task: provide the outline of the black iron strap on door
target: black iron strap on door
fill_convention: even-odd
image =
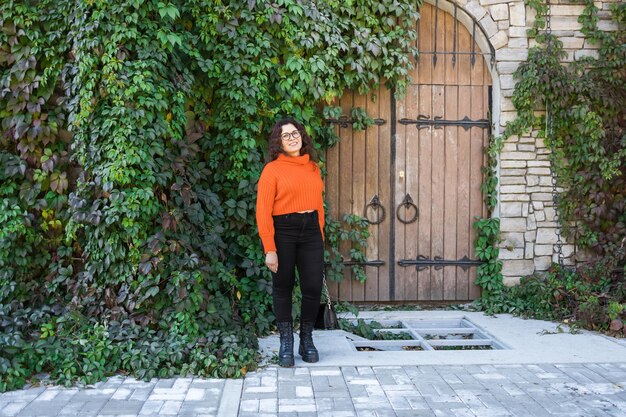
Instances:
[[[460,120],[446,120],[441,116],[436,116],[432,119],[428,116],[424,115],[420,115],[415,119],[410,119],[404,118],[399,121],[400,124],[406,125],[415,124],[418,129],[426,128],[432,126],[433,126],[437,129],[441,129],[445,126],[458,126],[463,127],[466,131],[473,127],[486,128],[490,128],[490,122],[486,119],[472,120],[467,116]]]
[[[337,124],[342,128],[346,128],[351,127],[354,121],[353,119],[345,115],[341,115],[339,118],[335,119],[329,118],[325,119],[326,122],[330,124]],[[373,124],[379,126],[384,125],[387,120],[380,118],[373,119]]]
[[[419,213],[418,207],[414,204],[410,194],[407,193],[402,203],[397,207],[396,214],[397,218],[401,223],[408,224],[415,222],[417,220]],[[404,208],[407,216],[403,218],[401,215],[401,209]],[[408,212],[413,211],[412,217],[408,218]]]
[[[405,259],[398,261],[398,265],[403,267],[416,266],[417,270],[420,271],[432,266],[434,266],[435,270],[439,270],[446,266],[460,266],[465,272],[471,267],[479,266],[485,261],[469,259],[466,254],[463,258],[456,260],[446,260],[439,256],[435,256],[432,260],[422,255],[418,255],[416,259]]]
[[[371,224],[376,225],[381,223],[385,220],[386,214],[384,206],[380,202],[378,195],[375,195],[369,203],[365,206],[364,213],[364,218]],[[377,215],[376,220],[371,220],[368,216],[368,211],[371,207]]]

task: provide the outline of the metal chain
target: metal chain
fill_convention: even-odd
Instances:
[[[324,294],[326,298],[326,304],[327,304],[330,309],[331,307],[331,300],[327,284],[325,276],[325,274],[323,274],[323,286]]]
[[[562,250],[563,242],[561,238],[561,233],[559,221],[559,195],[557,187],[556,160],[556,150],[554,142],[554,132],[549,99],[548,97],[546,100],[546,116],[545,139],[549,142],[550,148],[550,170],[551,178],[554,215],[554,220],[556,224],[556,230],[557,240],[554,246],[557,256],[558,263],[560,267],[563,267],[564,263],[563,251]],[[550,0],[547,0],[546,27],[546,34],[551,35],[551,7]]]

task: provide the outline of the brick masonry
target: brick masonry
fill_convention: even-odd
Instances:
[[[499,184],[499,203],[495,215],[501,218],[502,240],[500,246],[500,257],[503,262],[504,284],[515,285],[521,277],[548,270],[551,262],[557,260],[555,246],[557,239],[557,225],[552,195],[552,186],[549,157],[550,152],[536,131],[524,137],[511,137],[504,145],[498,164]],[[492,71],[493,83],[493,108],[495,135],[501,134],[507,121],[513,120],[516,116],[511,97],[516,82],[512,73],[527,57],[529,48],[535,44],[533,40],[529,40],[526,31],[531,28],[534,20],[534,12],[521,1],[493,0],[458,0],[456,4],[474,18],[482,28],[495,52],[495,64]],[[551,0],[551,26],[554,34],[562,40],[568,55],[565,61],[575,61],[583,56],[597,54],[597,46],[586,40],[581,32],[581,25],[577,20],[585,6],[576,0]],[[610,4],[617,0],[595,2],[600,11],[600,27],[604,30],[616,29],[608,18]],[[571,265],[583,260],[583,256],[571,242],[564,242],[563,250],[565,263]]]

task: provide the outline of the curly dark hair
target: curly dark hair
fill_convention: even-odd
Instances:
[[[282,127],[287,124],[291,124],[295,126],[301,135],[302,147],[300,151],[300,155],[308,154],[312,161],[317,162],[317,159],[314,148],[313,141],[307,133],[303,125],[291,117],[285,117],[276,122],[270,133],[269,144],[269,149],[267,161],[268,163],[278,158],[279,154],[284,154],[284,150],[282,148],[282,138],[281,140]]]

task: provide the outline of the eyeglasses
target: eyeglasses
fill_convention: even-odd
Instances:
[[[292,136],[295,139],[299,139],[301,136],[299,131],[297,130],[290,133],[285,133],[281,135],[281,139],[284,141],[287,141],[291,140]]]

